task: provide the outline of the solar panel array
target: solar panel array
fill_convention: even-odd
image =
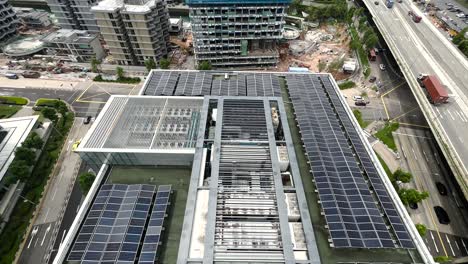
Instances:
[[[307,75],[286,75],[287,82],[304,144],[327,223],[331,238],[335,247],[380,248],[392,248],[396,246],[393,240],[396,234],[401,246],[409,248],[414,247],[405,228],[401,231],[393,224],[394,230],[390,232],[386,222],[386,217],[402,223],[398,213],[384,215],[386,206],[390,204],[395,208],[384,185],[374,185],[379,176],[366,150],[327,76]],[[376,202],[386,201],[380,204],[383,208],[377,206]],[[365,175],[373,171],[375,175]]]
[[[335,106],[336,111],[338,115],[354,149],[355,149],[363,170],[366,174],[373,189],[399,241],[402,247],[409,248],[413,248],[414,246],[413,242],[401,218],[396,209],[394,204],[377,171],[364,145],[347,114],[336,93],[333,86],[328,78],[323,78],[322,81],[331,101]]]
[[[141,247],[141,243],[149,233],[149,230],[154,230],[148,227],[148,217],[155,192],[155,185],[142,185],[106,184],[101,187],[89,212],[81,227],[68,256],[68,261],[87,263],[134,263],[139,257],[138,253]],[[168,198],[164,204],[167,209]],[[163,200],[161,200],[158,206],[162,205]],[[153,205],[153,210],[157,206]]]
[[[268,134],[264,106],[262,100],[231,100],[225,99],[223,105],[222,132],[221,136],[223,140],[236,139],[251,140],[264,141],[268,141]]]
[[[151,215],[147,229],[145,238],[142,247],[138,264],[139,263],[144,264],[152,264],[156,261],[157,257],[156,253],[158,248],[162,233],[164,220],[166,216],[166,212],[169,200],[171,189],[171,185],[160,185],[158,189],[155,202],[153,206]]]
[[[229,96],[281,96],[281,92],[279,79],[276,74],[266,73],[232,73],[231,71],[226,79],[226,73],[220,72],[205,72],[201,71],[197,72],[185,71],[154,71],[149,78],[143,94],[155,96],[162,95],[168,96],[172,95],[181,96],[200,96],[204,95]]]

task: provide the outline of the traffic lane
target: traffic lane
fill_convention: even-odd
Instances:
[[[97,117],[99,113],[103,108],[105,104],[86,103],[78,102],[74,102],[72,105],[74,111],[76,116],[81,117],[86,117],[88,116]]]
[[[438,235],[436,231],[428,229],[424,239],[432,255],[435,256],[445,255],[441,248],[444,247],[447,249],[447,255],[456,258],[468,256],[468,238],[462,237],[440,232],[441,239],[436,238]]]
[[[31,102],[29,103],[32,104],[40,98],[48,98],[55,99],[59,98],[68,102],[72,100],[74,95],[76,95],[77,91],[70,91],[54,89],[42,89],[16,88],[12,88],[0,87],[0,95],[7,96],[16,96],[28,98]]]
[[[59,230],[53,246],[51,251],[48,257],[48,263],[52,263],[60,246],[63,241],[73,222],[80,207],[81,201],[83,197],[78,183],[78,179],[77,179],[72,190],[64,215],[60,224]]]
[[[52,235],[53,227],[56,222],[51,222],[38,225],[34,225],[26,240],[26,243],[22,252],[20,256],[19,263],[42,263],[45,255],[47,251]]]

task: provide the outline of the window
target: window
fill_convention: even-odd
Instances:
[[[111,21],[111,23],[113,27],[117,27],[117,25],[115,21]]]
[[[112,13],[110,15],[109,13],[109,18],[112,19],[114,19],[114,17]]]

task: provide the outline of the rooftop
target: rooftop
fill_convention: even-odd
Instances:
[[[88,43],[97,38],[97,34],[91,34],[84,30],[83,30],[60,29],[56,31],[51,33],[43,38],[42,41],[48,43],[71,43],[69,44],[78,43],[76,44],[83,43]]]
[[[39,116],[30,116],[26,117],[4,119],[0,119],[0,125],[2,129],[0,131],[0,181],[2,180],[9,166],[14,158],[14,152],[17,147],[25,140],[31,131],[34,127],[37,121]]]
[[[156,5],[156,3],[161,0],[103,0],[97,5],[92,7],[92,11],[103,12],[114,12],[119,9],[124,13],[146,13],[151,12],[152,8]]]

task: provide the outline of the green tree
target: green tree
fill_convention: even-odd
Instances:
[[[35,158],[35,152],[28,148],[22,146],[15,149],[15,159],[24,161],[29,165],[30,165],[34,164]]]
[[[170,61],[168,59],[162,58],[159,62],[160,68],[163,69],[169,69]]]
[[[57,111],[63,115],[67,112],[68,112],[68,108],[65,102],[64,102],[60,100],[56,100],[54,103],[54,107]]]
[[[203,61],[199,64],[198,69],[199,70],[211,70],[212,68],[212,66],[210,62],[206,61]]]
[[[41,112],[44,117],[47,118],[53,122],[57,122],[58,118],[57,113],[56,115],[56,110],[52,108],[47,107],[43,107],[45,108],[41,109]]]
[[[415,224],[416,228],[418,231],[418,233],[422,236],[420,237],[424,237],[426,235],[427,229],[425,225],[421,224]]]
[[[396,181],[400,181],[404,183],[409,183],[411,181],[412,177],[412,175],[408,172],[404,171],[399,168],[393,174],[393,180]]]
[[[84,173],[79,176],[79,184],[83,194],[87,194],[87,193],[91,187],[96,177],[93,173],[86,172],[88,173]]]
[[[373,33],[366,39],[365,39],[364,43],[368,49],[375,47],[375,46],[378,42],[378,38],[376,34],[374,33]]]
[[[420,192],[414,189],[405,189],[403,188],[398,191],[398,193],[400,198],[403,204],[406,205],[419,203],[421,201],[425,199],[429,196],[429,193],[426,191]]]
[[[29,176],[30,172],[30,167],[29,167],[27,162],[23,160],[16,160],[16,159],[10,164],[9,169],[10,173],[15,177],[23,181]]]
[[[157,65],[156,66],[156,62],[152,59],[150,58],[146,60],[145,61],[144,63],[146,68],[148,72],[152,70],[150,69],[155,69]]]
[[[116,70],[117,78],[119,79],[123,79],[125,77],[125,73],[123,68],[121,67],[117,67]]]
[[[101,70],[100,69],[101,62],[94,57],[93,59],[92,57],[91,64],[91,71],[95,73],[97,73]]]
[[[434,257],[434,261],[440,263],[447,263],[451,262],[452,259],[450,258],[452,257],[444,256],[443,255],[441,256]]]
[[[356,11],[356,8],[354,7],[352,7],[348,9],[346,13],[346,23],[351,24],[353,22],[353,18]]]
[[[41,149],[44,143],[40,136],[35,132],[31,132],[24,142],[21,145],[27,148]]]
[[[468,31],[468,27],[466,27],[461,31],[454,37],[453,37],[452,41],[455,45],[459,45],[461,42],[465,40],[465,36],[464,36],[467,31]]]

